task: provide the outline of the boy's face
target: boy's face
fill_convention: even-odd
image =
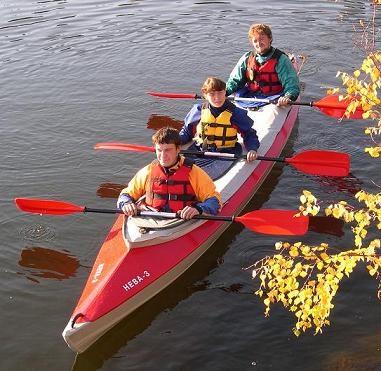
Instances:
[[[156,155],[159,162],[161,166],[166,167],[170,167],[174,165],[177,161],[180,150],[181,149],[174,144],[165,144],[167,143],[159,144],[157,143],[155,146]]]
[[[255,51],[260,54],[264,54],[270,49],[272,40],[265,34],[263,33],[254,33],[254,35],[251,40],[253,46]]]
[[[222,90],[220,91],[212,91],[208,93],[204,94],[205,99],[213,106],[217,108],[221,107],[224,103],[226,98],[226,90]]]

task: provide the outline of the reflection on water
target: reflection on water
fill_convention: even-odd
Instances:
[[[354,195],[362,189],[363,182],[359,179],[350,173],[349,176],[341,178],[339,177],[320,177],[316,178],[319,183],[325,188],[325,192],[330,193],[337,192],[337,191]]]
[[[77,270],[80,266],[79,260],[67,252],[54,250],[47,248],[35,246],[27,246],[21,251],[21,255],[18,264],[24,268],[22,274],[32,281],[39,283],[38,278],[63,280],[75,276]]]
[[[353,348],[352,351],[343,351],[339,349],[332,349],[325,362],[325,371],[345,371],[352,370],[377,371],[381,369],[381,357],[379,343],[380,345],[380,332],[375,329],[374,333],[371,332],[362,337],[352,338],[351,340]],[[378,323],[372,325],[376,325],[379,329]]]
[[[309,231],[313,231],[322,234],[326,234],[341,237],[344,235],[343,227],[345,222],[342,220],[331,217],[319,216],[310,216],[309,221]]]
[[[170,126],[177,129],[181,129],[183,124],[183,121],[174,119],[170,117],[165,115],[151,114],[149,117],[147,124],[147,128],[155,130],[157,130],[163,127]]]
[[[122,189],[126,187],[126,184],[120,184],[108,182],[100,184],[96,192],[97,196],[101,197],[102,198],[118,198],[119,195]]]

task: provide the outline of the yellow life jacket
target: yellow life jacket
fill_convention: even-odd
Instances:
[[[195,141],[204,149],[206,149],[210,146],[215,145],[218,149],[234,147],[237,141],[237,130],[231,125],[231,117],[235,106],[229,101],[227,107],[218,117],[214,117],[211,112],[209,105],[207,103],[202,106],[200,123],[197,125]]]

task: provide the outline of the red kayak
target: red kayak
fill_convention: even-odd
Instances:
[[[232,223],[213,220],[198,220],[178,225],[170,229],[144,231],[125,220],[124,215],[119,215],[101,247],[81,296],[63,332],[63,337],[71,349],[79,353],[84,351],[116,324],[166,287],[187,270],[221,235]],[[261,185],[273,167],[274,161],[257,161],[248,164],[245,160],[237,160],[224,174],[215,181],[217,188],[221,194],[224,204],[220,216],[239,215]],[[250,112],[261,143],[260,154],[264,156],[279,156],[288,140],[297,118],[298,104],[285,108],[278,108],[271,104]],[[284,230],[284,235],[291,234]]]

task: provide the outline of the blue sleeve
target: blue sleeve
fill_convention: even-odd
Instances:
[[[134,202],[133,198],[132,198],[126,193],[121,193],[118,198],[117,203],[117,208],[121,210],[124,205],[125,204]]]
[[[201,118],[201,104],[195,104],[191,109],[186,116],[184,120],[184,124],[179,133],[180,137],[181,144],[185,144],[193,140],[194,134],[194,127],[197,125]]]
[[[236,107],[233,112],[231,120],[233,125],[237,128],[241,135],[246,149],[248,151],[252,150],[257,151],[260,145],[257,135],[256,131],[252,128],[253,124],[253,120],[247,115],[247,111],[243,109]]]
[[[217,198],[213,196],[207,199],[204,202],[195,204],[202,209],[203,213],[205,213],[213,215],[217,215],[219,211],[220,205],[220,204]]]

